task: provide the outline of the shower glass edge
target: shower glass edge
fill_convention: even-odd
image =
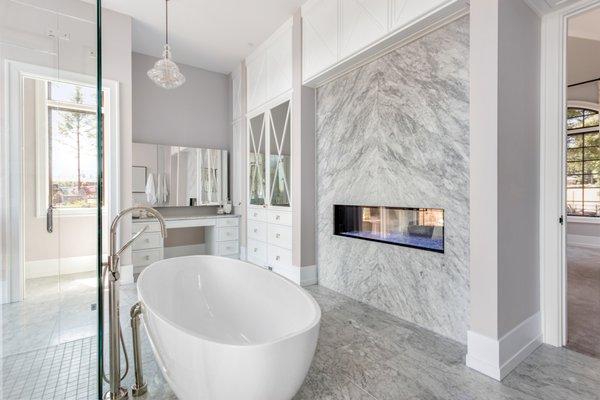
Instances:
[[[97,193],[97,286],[97,315],[98,319],[97,328],[97,400],[102,400],[103,394],[103,356],[104,352],[103,345],[103,318],[104,314],[103,299],[103,284],[102,280],[103,270],[103,240],[102,229],[103,225],[102,216],[102,210],[104,195],[104,183],[103,179],[104,157],[104,143],[102,109],[103,96],[102,91],[103,86],[102,75],[102,25],[101,0],[96,0],[96,52],[97,56],[96,75],[97,101],[97,179],[98,186]]]

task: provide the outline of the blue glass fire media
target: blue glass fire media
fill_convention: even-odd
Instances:
[[[435,208],[418,208],[342,205],[334,205],[334,235],[361,239],[421,249],[444,253],[444,210]]]

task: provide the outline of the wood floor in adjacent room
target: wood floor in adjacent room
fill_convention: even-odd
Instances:
[[[600,249],[569,245],[567,249],[567,334],[568,348],[578,352],[600,358]]]

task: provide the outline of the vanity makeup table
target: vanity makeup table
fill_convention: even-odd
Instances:
[[[192,216],[182,217],[165,217],[166,229],[172,229],[196,227],[204,227],[205,234],[206,254],[235,258],[239,258],[239,225],[240,215],[223,215]],[[133,219],[132,225],[134,234],[147,226],[149,227],[133,245],[132,252],[132,258],[134,269],[144,267],[154,262],[164,258],[164,242],[161,236],[159,223],[154,219]]]

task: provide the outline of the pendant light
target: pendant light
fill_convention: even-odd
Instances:
[[[168,0],[165,0],[165,43],[162,58],[155,63],[153,68],[147,72],[148,77],[157,85],[165,89],[172,89],[181,86],[186,80],[184,75],[179,70],[178,66],[171,59],[171,52],[168,39]]]

